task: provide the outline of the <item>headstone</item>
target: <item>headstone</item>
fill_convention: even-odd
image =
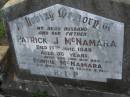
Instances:
[[[124,24],[119,22],[95,15],[91,14],[87,12],[76,9],[62,5],[58,4],[52,6],[30,14],[15,20],[9,22],[10,31],[14,46],[19,69],[29,70],[31,74],[41,75],[48,76],[66,78],[82,80],[98,81],[103,82],[108,80],[106,79],[122,79],[122,68],[123,48],[124,28]]]
[[[103,97],[107,97],[109,93],[119,93],[118,96],[113,94],[109,97],[121,97],[120,93],[127,95],[129,94],[129,83],[130,75],[129,68],[130,68],[128,60],[130,56],[126,54],[129,53],[129,33],[129,21],[127,11],[129,9],[128,5],[121,3],[110,0],[103,1],[103,0],[96,1],[96,0],[89,1],[89,0],[83,1],[85,0],[64,0],[66,1],[58,0],[53,1],[29,0],[25,0],[25,1],[14,6],[12,6],[4,10],[6,17],[7,24],[9,29],[8,34],[10,41],[11,47],[14,52],[16,60],[15,64],[16,72],[16,76],[15,81],[19,83],[19,81],[23,83],[26,82],[26,85],[29,86],[28,81],[32,83],[30,89],[33,91],[34,87],[38,87],[38,89],[45,88],[41,85],[46,81],[55,85],[57,92],[63,96],[61,97],[82,97],[86,94],[80,92],[84,91],[89,94],[88,91],[93,90],[90,93],[90,97],[101,97],[102,94]],[[35,86],[33,83],[41,81],[39,82],[44,82],[39,85]],[[71,87],[72,93],[74,95],[69,95],[69,87]],[[104,94],[104,92],[109,92],[108,94]],[[95,90],[101,93],[94,92]],[[12,13],[16,12],[16,14]],[[76,88],[77,90],[73,89]]]

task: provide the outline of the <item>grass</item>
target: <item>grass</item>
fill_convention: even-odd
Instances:
[[[4,37],[5,35],[5,31],[3,22],[2,17],[2,13],[0,9],[0,39]]]
[[[1,19],[0,20],[0,38],[3,38],[5,35],[5,31],[3,23]]]
[[[33,97],[48,97],[48,93],[46,91],[42,92],[38,91],[39,92],[33,93]]]
[[[1,10],[2,6],[9,0],[0,0],[0,39],[5,37],[5,32],[4,25],[2,19],[2,14]]]

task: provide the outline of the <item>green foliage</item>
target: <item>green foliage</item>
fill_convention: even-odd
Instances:
[[[33,97],[48,97],[48,93],[46,91],[42,92],[38,91],[39,92],[33,93]]]
[[[2,6],[9,0],[0,0],[0,38],[3,38],[5,36],[5,32],[4,25],[2,19],[2,17],[3,15],[1,10]]]
[[[0,20],[0,38],[4,37],[5,36],[5,32],[4,27],[2,22]]]
[[[2,15],[0,11],[0,38],[4,37],[5,36],[5,32],[4,25],[2,19]]]

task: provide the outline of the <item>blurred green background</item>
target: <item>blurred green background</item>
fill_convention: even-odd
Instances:
[[[4,24],[3,24],[3,21],[0,16],[0,38],[3,38],[5,36],[5,29],[4,29]],[[1,15],[0,15],[1,16]]]
[[[0,39],[5,37],[5,33],[4,22],[3,22],[1,9],[3,6],[8,0],[0,0]]]

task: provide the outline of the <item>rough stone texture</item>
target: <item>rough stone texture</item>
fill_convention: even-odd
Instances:
[[[0,46],[0,64],[1,62],[4,58],[7,52],[9,47],[7,46]]]
[[[22,97],[30,97],[32,96],[31,92],[36,92],[38,90],[42,91],[40,92],[47,91],[48,91],[48,94],[52,96],[50,97],[130,97],[123,94],[112,93],[106,92],[101,92],[96,90],[86,89],[85,88],[73,87],[69,85],[64,86],[54,85],[57,92],[57,95],[55,92],[52,88],[48,83],[44,83],[36,81],[17,81],[17,83],[10,81],[9,82],[3,85],[3,87],[7,89],[6,92],[6,93],[11,94],[15,96]],[[17,93],[12,93],[12,91],[15,91],[17,90],[20,94],[20,95]],[[13,87],[13,90],[12,89]]]
[[[5,3],[9,0],[0,0],[0,9]]]
[[[3,10],[4,9],[17,4],[24,1],[25,0],[10,0],[3,6]]]
[[[14,19],[28,14],[43,8],[56,4],[61,4],[92,13],[98,15],[115,20],[120,22],[124,22],[125,26],[124,46],[123,71],[123,78],[121,81],[117,80],[111,80],[111,79],[106,83],[101,83],[75,80],[71,80],[55,78],[49,78],[49,79],[53,84],[57,86],[59,92],[61,97],[72,97],[72,94],[75,97],[109,97],[128,97],[125,95],[130,95],[129,90],[130,92],[130,32],[129,34],[130,28],[130,9],[129,0],[121,0],[123,1],[115,0],[25,0],[25,1],[5,9],[4,8],[5,17],[6,15],[6,20],[9,21]],[[21,79],[32,80],[34,81],[24,85],[27,87],[32,89],[29,90],[33,90],[37,88],[32,88],[35,87],[42,89],[40,90],[44,89],[49,91],[49,89],[46,89],[44,85],[42,88],[39,88],[44,84],[37,85],[39,84],[35,84],[35,80],[36,81],[42,80],[43,83],[46,83],[47,82],[45,78],[46,77],[43,77],[33,76],[28,73],[28,71],[21,71],[17,74]],[[70,86],[73,89],[66,89]],[[15,84],[19,84],[18,80]],[[119,93],[116,95],[112,93]],[[5,86],[4,88],[9,88]],[[10,36],[9,39],[11,41]],[[14,63],[12,62],[12,64],[16,64]],[[81,91],[79,90],[81,87]],[[117,95],[122,94],[124,95]],[[11,59],[10,59],[11,61],[13,60]],[[15,81],[17,79],[16,77]],[[15,87],[14,85],[13,89]],[[12,45],[11,46],[13,49]]]
[[[123,3],[130,4],[130,0],[111,0],[113,1],[122,3],[121,2]]]

